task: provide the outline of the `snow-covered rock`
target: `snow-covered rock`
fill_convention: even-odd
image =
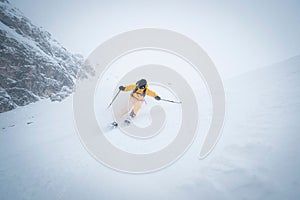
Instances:
[[[0,84],[1,88],[0,97],[0,112],[4,112],[13,109],[17,106],[23,106],[36,101],[42,98],[50,98],[53,100],[61,100],[72,93],[74,84],[80,70],[80,67],[83,63],[83,57],[77,54],[73,54],[68,51],[54,39],[52,38],[50,33],[35,25],[18,10],[7,1],[0,0],[0,5]]]

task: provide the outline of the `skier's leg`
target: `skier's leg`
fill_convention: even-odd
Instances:
[[[137,100],[137,99],[131,96],[128,101],[128,102],[127,106],[123,108],[121,113],[120,116],[121,117],[128,113],[132,108]]]
[[[130,114],[130,115],[132,118],[136,116],[142,105],[143,101],[136,101],[136,102]]]
[[[131,121],[136,115],[140,109],[143,103],[143,101],[136,100],[134,106],[133,104],[133,108],[129,114],[129,115],[125,120],[124,122],[129,125],[131,122]]]

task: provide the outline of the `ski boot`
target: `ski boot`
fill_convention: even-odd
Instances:
[[[132,110],[128,118],[124,120],[124,122],[126,125],[130,125],[131,121],[136,115]]]
[[[118,127],[118,123],[116,122],[112,122],[111,124],[113,127],[114,128]]]

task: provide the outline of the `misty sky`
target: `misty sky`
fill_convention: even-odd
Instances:
[[[170,29],[186,35],[195,41],[205,50],[215,63],[222,77],[227,78],[256,68],[274,63],[300,54],[300,22],[299,1],[261,1],[257,0],[253,1],[166,1],[136,1],[66,0],[11,0],[11,3],[21,10],[33,23],[43,27],[48,31],[63,45],[72,52],[81,54],[86,57],[100,44],[113,36],[123,32],[135,29],[149,27]]]

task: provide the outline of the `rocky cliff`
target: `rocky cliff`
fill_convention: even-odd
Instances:
[[[0,89],[0,112],[11,110],[18,106],[23,106],[33,102],[37,101],[41,98],[48,98],[59,101],[69,95],[73,91],[73,87],[83,62],[83,56],[72,54],[54,39],[52,37],[50,33],[35,25],[18,10],[11,5],[7,0],[0,0]]]

